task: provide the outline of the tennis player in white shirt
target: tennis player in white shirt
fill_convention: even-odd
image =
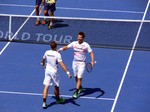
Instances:
[[[60,80],[59,82],[58,67],[58,62],[66,74],[67,74],[69,79],[70,78],[72,77],[70,73],[67,69],[65,65],[62,60],[60,53],[59,54],[56,50],[57,46],[57,43],[53,41],[52,43],[51,41],[50,47],[51,45],[51,50],[47,50],[44,55],[42,59],[41,65],[44,66],[46,66],[45,71],[45,77],[43,83],[45,86],[43,92],[43,108],[46,109],[47,107],[46,101],[48,93],[49,86],[52,85],[52,81],[54,84],[54,92],[56,99],[56,103],[64,103],[65,99],[61,98],[60,97],[59,88],[59,84]]]
[[[87,42],[84,42],[85,35],[84,32],[79,32],[78,35],[77,39],[79,40],[75,41],[74,41],[66,46],[63,47],[58,50],[58,52],[69,49],[69,48],[73,48],[74,52],[74,59],[72,65],[73,70],[76,83],[76,90],[73,95],[73,98],[78,98],[78,94],[80,94],[81,93],[83,88],[82,87],[82,78],[84,74],[85,68],[86,57],[86,53],[89,53],[90,55],[92,67],[94,66],[94,54],[90,46]]]

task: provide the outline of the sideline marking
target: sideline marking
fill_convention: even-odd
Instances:
[[[23,27],[27,22],[32,15],[34,14],[35,10],[35,8],[30,15],[20,27],[13,36],[11,39],[9,36],[10,41],[8,42],[7,43],[2,49],[0,52],[0,55],[2,55],[2,54],[6,48],[7,48],[10,43],[15,37],[18,33]],[[8,26],[10,27],[10,25]],[[10,29],[12,28],[8,28]]]
[[[123,13],[131,13],[135,14],[133,13],[138,14],[142,14],[145,12],[135,11],[127,11],[123,10],[125,11],[121,10],[112,10],[98,9],[92,9],[80,8],[76,8],[62,7],[57,7],[57,9],[68,10],[74,10],[87,11],[91,11],[104,12],[110,12]],[[24,5],[10,4],[0,4],[2,6],[8,6],[21,7],[31,7],[32,8],[36,6],[31,5]]]
[[[37,96],[41,96],[44,94],[38,93],[33,93],[25,92],[21,92],[7,91],[0,91],[0,94],[9,94],[22,95],[28,95]],[[90,97],[80,96],[82,97],[78,97],[82,99],[86,99],[99,100],[105,100],[112,101],[115,99],[111,98],[102,98]],[[72,96],[68,95],[60,95],[60,96],[68,98],[72,98]],[[48,94],[48,96],[54,96],[54,94]]]
[[[124,72],[119,86],[116,96],[111,109],[111,112],[114,112],[115,107],[117,102],[122,88],[125,78],[127,74],[128,69],[133,55],[135,47],[136,47],[136,44],[140,34],[144,20],[145,20],[146,14],[150,4],[150,0],[149,0],[145,9],[145,11],[140,25],[135,39],[133,46],[128,59]]]

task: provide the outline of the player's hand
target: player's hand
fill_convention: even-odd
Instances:
[[[47,68],[46,67],[45,63],[40,63],[43,69]]]
[[[93,62],[91,62],[91,63],[91,64],[93,68],[95,63]]]
[[[94,67],[94,65],[98,62],[96,61],[92,62],[91,61],[92,67]]]
[[[72,75],[70,74],[68,74],[68,78],[72,78]]]

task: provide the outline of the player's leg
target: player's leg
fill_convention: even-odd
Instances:
[[[50,5],[50,16],[53,17],[54,17],[54,13],[56,9],[56,7],[55,3],[54,3]],[[54,21],[54,18],[50,18],[48,28],[49,26],[49,30],[53,25]]]
[[[72,67],[75,80],[76,84],[77,82],[77,72],[78,74],[77,68],[77,64],[74,60],[72,63]]]
[[[36,16],[40,16],[39,15],[39,7],[42,1],[43,0],[36,0],[36,4],[35,8]],[[36,24],[36,26],[40,25],[40,19],[37,17]]]
[[[78,90],[77,91],[79,95],[82,91],[83,90],[82,85],[82,78],[77,78],[77,88]]]
[[[78,89],[82,88],[82,78],[77,78],[77,76],[75,77],[76,85],[77,90]]]
[[[50,85],[52,85],[52,80],[48,71],[45,71],[45,77],[43,82],[44,86],[43,95],[43,108],[46,109],[47,108],[46,99],[47,101],[48,90]]]
[[[76,87],[78,93],[79,93],[79,89],[81,89],[82,85],[82,78],[77,78],[77,82]]]
[[[54,19],[52,18],[50,18],[48,24],[49,30],[53,25],[53,23]],[[50,12],[50,16],[53,17],[54,17],[54,12]]]
[[[81,83],[79,89],[79,91],[83,90],[82,89],[82,80],[81,78]],[[77,79],[78,79],[76,75],[75,80],[77,85]],[[80,92],[79,92],[79,93],[80,93]]]
[[[49,4],[45,3],[44,6],[44,14],[45,16],[49,16],[48,12],[49,8]],[[43,22],[42,20],[42,25],[45,25],[46,23],[46,19],[44,18]]]
[[[54,93],[56,98],[56,102],[57,104],[61,104],[65,102],[65,99],[64,98],[60,98],[59,86],[58,88],[58,86],[54,86]]]
[[[78,93],[79,95],[82,91],[82,78],[77,78],[76,86],[76,90],[73,95],[73,98],[78,98]]]
[[[74,76],[76,84],[77,84],[77,76]]]
[[[56,99],[56,103],[58,104],[66,102],[65,101],[65,99],[61,98],[60,97],[59,85],[60,81],[59,74],[57,72],[53,72],[53,74],[51,74],[52,79],[54,83],[54,92]]]
[[[76,65],[76,67],[74,66],[74,72],[76,75],[75,75],[75,80],[76,80],[76,90],[75,93],[73,94],[73,98],[77,98],[79,93],[80,94],[82,92],[82,78],[85,70],[85,63],[84,62],[80,62],[80,64],[79,63],[74,65]],[[76,69],[75,69],[76,68]]]
[[[59,93],[60,95],[59,91],[59,87],[58,86],[54,86],[54,93],[57,101],[58,100],[60,99]]]
[[[43,92],[43,108],[46,109],[47,107],[46,101],[47,99],[48,92],[49,86],[45,86]]]
[[[48,11],[49,10],[44,10],[44,14],[45,16],[49,16]],[[42,25],[45,25],[46,23],[46,18],[44,18],[43,22],[42,20]]]
[[[39,5],[38,4],[35,6],[36,16],[39,16]]]

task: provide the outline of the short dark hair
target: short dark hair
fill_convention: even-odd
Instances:
[[[81,35],[84,39],[85,37],[85,33],[83,32],[79,32],[78,35]]]
[[[52,49],[56,49],[57,45],[58,44],[54,41],[53,40],[50,44],[50,45]]]

